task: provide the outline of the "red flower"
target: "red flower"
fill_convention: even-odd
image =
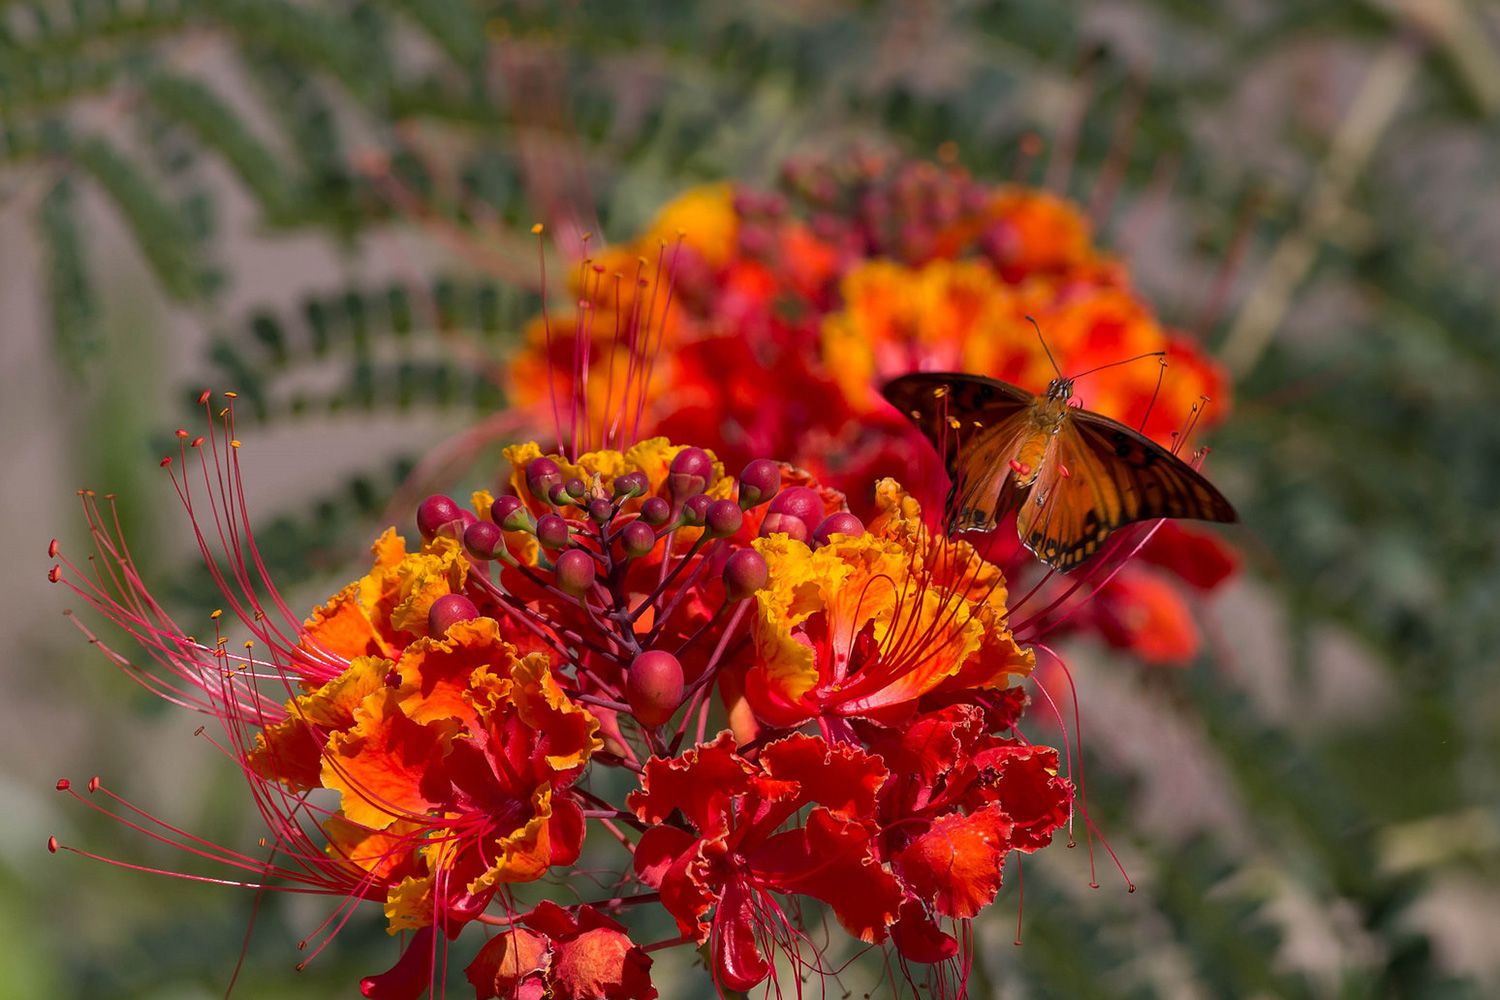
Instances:
[[[754,764],[736,753],[732,736],[723,732],[715,741],[687,751],[678,760],[651,759],[638,790],[627,801],[641,821],[651,824],[637,847],[634,866],[641,880],[661,890],[663,905],[674,915],[685,938],[710,941],[715,978],[730,989],[746,990],[763,981],[773,970],[759,942],[775,941],[795,952],[796,940],[773,894],[803,894],[826,902],[843,926],[862,941],[884,940],[900,906],[901,890],[896,880],[875,858],[873,815],[876,793],[888,774],[880,761],[854,746],[830,746],[819,738],[794,735],[765,746]],[[803,824],[779,829],[803,808],[811,806]],[[680,810],[686,825],[665,825],[676,809]]]
[[[623,926],[586,904],[569,910],[546,900],[529,913],[516,919],[518,926],[489,940],[465,971],[475,988],[477,1000],[543,1000],[654,1000],[658,993],[650,981],[651,958],[630,940]]]

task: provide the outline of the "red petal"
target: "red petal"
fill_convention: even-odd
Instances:
[[[552,814],[548,822],[548,835],[551,851],[550,864],[554,866],[571,866],[578,861],[586,831],[584,818],[580,807],[572,800],[559,794],[553,797],[551,804]]]
[[[362,979],[360,983],[361,995],[369,1000],[415,1000],[426,992],[431,984],[433,951],[433,927],[429,925],[418,930],[413,936],[406,949],[392,968],[383,973]]]
[[[648,829],[638,842],[634,855],[634,870],[642,882],[654,888],[660,888],[669,868],[698,841],[691,834],[674,827],[659,826]]]
[[[1004,857],[1010,848],[1010,825],[1002,816],[998,807],[992,805],[969,816],[951,813],[937,819],[927,832],[916,838],[896,859],[895,865],[907,885],[920,897],[931,900],[939,913],[962,919],[972,918],[993,900],[1001,885]]]
[[[898,922],[891,928],[892,939],[904,959],[921,963],[932,964],[945,961],[958,953],[958,945],[956,939],[940,929],[921,904],[909,898],[902,905]]]
[[[756,917],[754,901],[740,881],[732,881],[726,886],[715,913],[711,940],[716,979],[722,985],[734,990],[748,991],[764,980],[770,973],[770,966],[756,945]]]
[[[1212,531],[1182,525],[1172,521],[1164,521],[1139,553],[1139,558],[1170,571],[1191,585],[1202,590],[1212,590],[1238,571],[1240,555]]]
[[[810,811],[805,828],[777,834],[747,856],[758,883],[782,892],[808,895],[828,903],[843,926],[862,941],[873,942],[883,940],[891,923],[896,919],[902,896],[898,882],[874,857],[870,830],[865,824],[844,818],[820,806]]]
[[[795,780],[801,788],[796,803],[787,813],[815,801],[838,814],[852,818],[869,815],[874,809],[876,795],[888,774],[882,760],[851,744],[830,745],[822,739],[800,734],[795,734],[763,747],[759,762],[773,778]]]
[[[714,742],[696,746],[671,761],[655,757],[647,762],[641,789],[630,793],[627,803],[644,822],[661,823],[675,809],[680,809],[689,822],[706,835],[716,835],[727,829],[727,808],[730,799],[746,792],[751,767],[734,753],[735,745],[732,735],[726,731],[720,734]]]
[[[1128,565],[1094,596],[1092,606],[1099,631],[1107,641],[1118,648],[1130,650],[1143,661],[1153,664],[1183,664],[1195,657],[1200,645],[1199,632],[1182,594],[1166,575],[1157,570]]]
[[[1058,755],[1054,748],[1038,746],[1007,745],[989,750],[975,759],[980,765],[993,771],[995,776],[987,782],[982,797],[994,803],[1012,824],[1011,839],[1017,849],[1034,851],[1050,843],[1053,832],[1068,821],[1071,814],[1072,788],[1067,780],[1057,775]]]

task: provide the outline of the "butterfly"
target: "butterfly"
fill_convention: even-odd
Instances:
[[[913,421],[945,459],[951,482],[944,517],[949,533],[990,530],[1004,513],[1015,510],[1020,541],[1045,564],[1063,572],[1073,569],[1097,551],[1109,534],[1128,523],[1167,517],[1232,522],[1238,517],[1228,500],[1189,464],[1137,431],[1110,418],[1072,404],[1073,378],[1058,376],[1041,396],[993,379],[972,374],[923,372],[901,376],[884,385],[883,395]]]

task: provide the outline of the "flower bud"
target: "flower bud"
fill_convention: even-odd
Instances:
[[[668,481],[669,490],[674,499],[699,493],[707,486],[709,478],[713,473],[713,462],[702,448],[688,447],[678,452],[671,463]]]
[[[581,478],[573,477],[568,479],[564,485],[567,495],[572,498],[577,499],[583,497],[587,490],[587,485]]]
[[[503,535],[500,527],[490,521],[476,520],[465,528],[462,541],[465,549],[474,559],[485,560],[492,559],[497,548],[503,544]]]
[[[460,520],[463,510],[452,498],[445,495],[431,495],[422,501],[417,510],[416,519],[419,531],[425,540],[429,541],[436,537],[445,524]]]
[[[629,498],[644,495],[650,488],[649,480],[644,473],[636,471],[623,474],[615,478],[613,486],[615,495]]]
[[[536,526],[536,536],[543,547],[551,549],[560,549],[567,545],[569,540],[569,529],[567,521],[558,514],[548,514],[538,519]]]
[[[646,555],[654,548],[656,541],[656,534],[652,528],[638,519],[625,525],[620,534],[621,543],[626,555],[633,558]]]
[[[509,531],[530,531],[534,526],[534,521],[520,498],[512,496],[502,496],[497,498],[491,508],[491,519],[502,528]]]
[[[784,515],[799,519],[804,522],[807,532],[804,539],[814,530],[824,517],[824,505],[817,491],[805,486],[789,488],[778,493],[771,503],[768,511],[769,515]],[[783,528],[776,530],[788,530]]]
[[[683,507],[681,518],[685,524],[692,526],[699,526],[703,524],[708,508],[714,502],[705,494],[700,493],[689,497]]]
[[[585,550],[576,548],[567,550],[557,557],[555,569],[557,583],[560,589],[575,596],[582,596],[594,582],[596,575],[596,569],[593,557]]]
[[[561,506],[568,505],[572,499],[566,488],[566,484],[556,483],[549,488],[547,498],[549,503],[554,506]]]
[[[795,540],[805,542],[809,540],[811,533],[806,523],[801,519],[793,515],[777,513],[770,513],[762,522],[759,533],[760,537],[766,537],[778,533],[784,533]]]
[[[767,584],[769,573],[768,566],[763,556],[752,548],[744,548],[734,551],[726,561],[723,571],[723,579],[729,601],[737,601],[745,599]]]
[[[671,517],[671,506],[665,499],[658,497],[649,497],[643,503],[640,510],[640,517],[647,525],[658,526],[666,523]]]
[[[458,622],[480,617],[478,609],[472,600],[463,594],[453,593],[437,598],[430,607],[428,619],[428,635],[440,637],[445,635],[449,627]]]
[[[528,489],[536,498],[545,502],[550,502],[550,495],[553,487],[562,484],[562,474],[559,466],[553,460],[541,456],[527,464],[525,476]]]
[[[681,703],[684,691],[684,676],[680,661],[672,654],[663,650],[649,650],[636,657],[628,668],[625,681],[625,695],[634,715],[643,725],[654,728],[668,722]]]
[[[739,505],[744,509],[749,510],[769,500],[779,492],[781,484],[781,469],[776,462],[766,459],[756,459],[747,464],[739,477]]]
[[[609,500],[598,498],[589,502],[587,510],[590,518],[599,524],[607,524],[614,515],[614,506]]]
[[[704,525],[710,537],[719,538],[735,534],[740,528],[743,522],[743,514],[738,504],[730,500],[725,499],[714,501],[708,505],[704,517]]]
[[[815,545],[827,544],[831,536],[835,534],[856,537],[864,534],[865,528],[859,518],[848,512],[836,512],[823,519],[813,533],[813,541]]]

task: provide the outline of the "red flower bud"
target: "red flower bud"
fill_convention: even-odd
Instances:
[[[656,534],[650,526],[640,521],[632,521],[621,530],[620,539],[627,557],[638,557],[647,554],[654,548],[656,541]]]
[[[848,512],[836,512],[823,519],[813,533],[813,540],[816,545],[825,545],[834,534],[856,537],[864,534],[865,528],[859,518]]]
[[[808,533],[801,536],[805,540],[824,518],[824,504],[817,491],[803,485],[783,490],[772,500],[768,515],[784,515],[796,518],[804,522]],[[785,527],[774,530],[787,531]]]
[[[463,535],[463,544],[469,555],[476,559],[485,560],[492,559],[498,546],[503,545],[503,535],[500,527],[490,521],[477,520],[467,526]]]
[[[740,506],[747,510],[771,499],[779,492],[781,485],[781,468],[776,462],[766,459],[757,459],[748,463],[740,475],[738,497]]]
[[[527,464],[525,475],[528,489],[536,498],[545,502],[550,502],[551,490],[562,482],[561,470],[555,462],[545,457],[539,457]]]
[[[632,497],[644,495],[650,488],[649,480],[644,473],[638,471],[622,474],[614,479],[614,491],[617,496]]]
[[[466,595],[454,593],[442,596],[434,601],[429,611],[428,622],[428,634],[434,636],[444,636],[451,625],[461,621],[465,621],[480,617],[478,607]]]
[[[659,526],[666,523],[671,517],[671,506],[665,499],[658,497],[650,497],[643,502],[640,512],[641,519],[648,525]]]
[[[723,572],[723,579],[729,600],[735,601],[743,600],[767,584],[769,573],[768,566],[765,559],[753,549],[745,548],[736,551],[727,559]]]
[[[671,463],[668,481],[669,490],[674,498],[700,493],[706,486],[713,473],[713,462],[703,449],[692,447],[681,449]]]
[[[536,535],[542,546],[551,549],[561,549],[569,542],[569,532],[567,520],[556,514],[547,514],[537,520],[536,529]]]
[[[454,521],[461,520],[463,511],[452,498],[444,495],[432,495],[423,500],[417,510],[416,520],[418,529],[425,540],[430,540],[436,537],[444,526]]]
[[[513,496],[501,496],[495,500],[491,508],[490,515],[492,521],[506,530],[527,530],[531,525],[530,516],[520,498]]]
[[[692,526],[698,526],[703,524],[709,507],[714,502],[705,494],[698,493],[689,498],[683,507],[682,518],[685,523]]]
[[[728,499],[715,501],[707,506],[704,516],[704,523],[709,535],[716,538],[733,535],[739,530],[743,522],[743,514],[738,504]]]
[[[575,596],[582,596],[595,581],[596,569],[593,557],[586,551],[574,548],[562,553],[556,561],[556,579],[560,589]]]
[[[800,518],[793,515],[777,513],[770,513],[763,521],[759,533],[762,538],[775,533],[785,533],[795,540],[806,542],[810,538],[811,532],[806,522]]]
[[[634,715],[643,724],[649,727],[656,727],[668,721],[681,703],[684,689],[684,676],[680,661],[672,654],[663,650],[649,650],[636,657],[628,669],[625,682],[625,695]]]

